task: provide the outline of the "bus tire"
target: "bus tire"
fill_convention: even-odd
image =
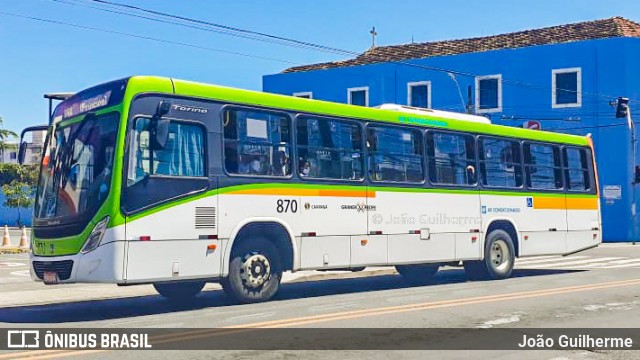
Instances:
[[[510,277],[512,273],[515,261],[515,251],[512,238],[506,230],[497,229],[490,232],[487,237],[485,243],[485,255],[483,260],[475,261],[467,261],[463,262],[464,267],[468,278],[481,280],[486,279],[498,280]]]
[[[402,276],[403,280],[412,285],[424,285],[430,283],[437,272],[439,268],[439,264],[418,264],[414,265],[396,265],[395,267],[399,274]]]
[[[222,289],[233,299],[242,303],[250,303],[263,302],[272,299],[279,290],[283,269],[281,260],[276,247],[270,242],[266,240],[260,240],[242,244],[239,248],[233,252],[234,255],[230,262],[228,277],[221,281]]]
[[[153,283],[153,285],[156,291],[163,297],[172,301],[184,301],[192,298],[199,294],[205,285],[205,281],[181,281],[179,282]]]

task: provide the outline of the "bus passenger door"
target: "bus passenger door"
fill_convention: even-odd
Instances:
[[[162,100],[171,102],[168,112],[159,117],[153,115],[159,107],[160,99],[155,96],[137,98],[132,105],[131,114],[152,114],[135,116],[130,122],[128,136],[128,157],[124,164],[126,175],[122,207],[126,214],[127,259],[126,266],[126,280],[131,283],[196,278],[215,278],[221,274],[221,243],[218,237],[218,200],[214,193],[208,191],[217,188],[216,177],[210,177],[208,166],[213,160],[206,150],[215,148],[213,130],[208,124],[208,105],[189,100]],[[153,133],[165,133],[166,139],[153,139]],[[185,113],[184,109],[205,109],[198,113]],[[164,125],[164,131],[153,130]]]
[[[524,197],[519,199],[525,205],[518,219],[519,228],[521,232],[520,247],[520,256],[555,254],[561,254],[566,252],[567,233],[567,200],[563,190],[562,171],[559,146],[529,142],[524,142],[523,147],[525,184],[529,191]]]
[[[591,152],[584,148],[565,147],[564,151],[565,177],[568,189],[566,196],[567,222],[568,229],[567,234],[567,245],[566,252],[572,252],[595,246],[601,242],[601,235],[597,187]],[[611,187],[614,197],[621,193],[615,190],[621,191],[619,187]]]

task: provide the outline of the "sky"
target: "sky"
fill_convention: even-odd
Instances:
[[[42,94],[54,92],[75,92],[103,82],[132,75],[157,75],[261,91],[263,75],[277,73],[291,66],[344,59],[348,56],[287,46],[152,21],[94,9],[100,5],[90,0],[0,0],[0,115],[4,121],[4,127],[18,132],[28,126],[47,123],[48,105]],[[362,53],[371,46],[370,27],[375,26],[377,33],[377,45],[387,45],[475,37],[619,16],[640,22],[640,0],[605,1],[599,0],[446,0],[326,0],[322,1],[248,0],[221,1],[189,0],[108,0],[182,16]],[[76,24],[76,28],[59,23]],[[92,30],[85,27],[98,28],[105,31]],[[32,16],[41,20],[26,19]]]

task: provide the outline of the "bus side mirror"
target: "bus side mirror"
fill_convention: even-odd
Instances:
[[[171,107],[171,103],[164,100],[161,100],[154,115],[152,120],[153,132],[153,136],[154,146],[158,149],[163,149],[166,145],[168,139],[169,133],[169,128],[170,120],[162,118],[169,112]]]
[[[25,139],[25,135],[30,132],[40,132],[49,130],[49,125],[43,125],[41,126],[34,126],[25,128],[21,133],[20,138],[20,143],[19,150],[17,158],[19,164],[23,164],[25,160],[28,145]]]
[[[154,137],[153,135],[154,144],[155,149],[164,149],[169,135],[169,128],[170,120],[161,118],[159,118],[154,120],[153,127]]]
[[[26,155],[27,145],[26,141],[22,141],[20,144],[18,155],[18,162],[20,165],[24,164],[25,157]]]

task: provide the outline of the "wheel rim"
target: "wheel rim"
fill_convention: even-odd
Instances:
[[[241,271],[241,278],[244,286],[250,289],[254,289],[263,285],[271,277],[271,266],[268,258],[261,254],[251,254],[246,256],[242,264]]]
[[[490,253],[490,260],[493,268],[499,271],[505,271],[509,269],[510,263],[510,251],[507,243],[503,240],[500,239],[495,241],[492,245]]]

